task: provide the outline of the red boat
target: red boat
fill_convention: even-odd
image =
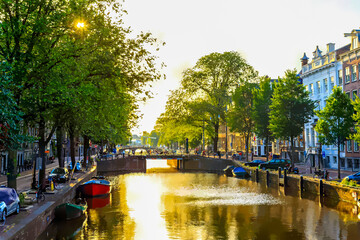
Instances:
[[[86,196],[96,196],[105,195],[111,192],[111,186],[110,182],[104,179],[93,179],[83,184],[81,188],[82,193]]]

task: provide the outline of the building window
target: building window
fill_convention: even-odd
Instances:
[[[354,141],[354,152],[358,152],[359,151],[359,147],[358,142]]]
[[[311,146],[315,146],[315,133],[313,128],[311,128]]]
[[[347,152],[351,152],[351,140],[347,140],[346,144],[347,146]]]
[[[350,92],[347,92],[345,93],[347,97],[348,96],[350,99]]]
[[[342,144],[344,143],[340,144],[340,151],[343,152],[344,152],[344,144]]]
[[[356,72],[357,66],[355,65],[354,64],[351,68],[351,78],[352,82],[356,81]]]
[[[308,128],[306,131],[306,142],[309,147],[310,145],[310,132]]]
[[[321,110],[321,106],[320,101],[317,101],[316,104],[316,110],[320,110],[319,111]]]
[[[352,93],[352,99],[354,102],[357,96],[357,90],[353,90]]]
[[[340,158],[340,166],[343,168],[345,168],[345,159],[344,158]]]
[[[357,169],[359,168],[359,159],[354,159],[354,168]]]
[[[357,38],[353,38],[352,41],[352,49],[354,49],[358,47],[358,43]]]
[[[313,92],[314,88],[313,90],[313,84],[311,84],[313,83],[309,84],[309,89],[310,95],[314,95],[313,94],[314,90]]]
[[[327,92],[328,90],[328,83],[327,79],[322,80],[324,81],[324,92]]]
[[[335,156],[333,156],[333,163],[336,164],[337,162],[337,157]]]
[[[329,87],[330,91],[334,86],[335,82],[334,84],[334,77],[333,75],[330,79],[330,89]]]
[[[350,69],[351,68],[347,67],[346,67],[345,71],[346,69],[345,76],[345,84],[350,83]]]
[[[316,89],[317,87],[316,92],[319,94],[321,92],[321,88],[320,81],[317,81],[316,84]]]
[[[338,78],[339,82],[338,80],[338,85],[342,85],[343,83],[343,71],[342,70],[338,70]]]

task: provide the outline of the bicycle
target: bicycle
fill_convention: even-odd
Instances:
[[[37,203],[41,202],[45,200],[45,196],[42,189],[42,188],[41,184],[38,188],[38,191],[36,193],[36,197]]]

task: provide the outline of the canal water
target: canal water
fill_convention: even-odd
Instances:
[[[284,239],[288,240],[305,239],[360,239],[360,222],[357,213],[345,213],[325,206],[316,201],[289,196],[276,189],[263,187],[251,181],[214,174],[202,173],[166,173],[163,168],[161,173],[156,169],[147,173],[118,175],[109,177],[113,185],[112,193],[105,197],[88,200],[89,209],[86,217],[66,222],[54,222],[38,239],[136,239],[140,240],[181,239]]]

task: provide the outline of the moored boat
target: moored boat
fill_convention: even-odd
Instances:
[[[107,180],[99,178],[95,178],[97,179],[93,179],[81,185],[81,193],[86,196],[99,196],[108,194],[111,190],[111,183]]]
[[[69,220],[77,218],[82,216],[86,213],[87,205],[86,203],[82,204],[64,203],[55,208],[55,217],[60,220]]]
[[[225,169],[223,169],[225,175],[228,176],[233,176],[233,172],[231,171],[236,167],[232,165],[227,166]]]
[[[248,176],[248,174],[245,169],[244,169],[241,167],[236,167],[232,170],[233,176],[238,177],[244,178]]]

